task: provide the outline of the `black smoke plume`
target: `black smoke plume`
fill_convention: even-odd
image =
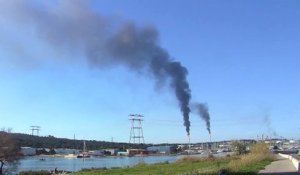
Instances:
[[[74,52],[83,54],[86,60],[91,67],[101,68],[120,64],[125,66],[136,72],[143,70],[147,70],[155,79],[157,83],[168,81],[175,93],[182,113],[187,134],[189,135],[190,127],[189,115],[190,111],[189,104],[191,96],[191,92],[186,78],[188,71],[180,62],[174,61],[167,51],[160,46],[159,41],[159,32],[154,26],[140,26],[131,21],[127,21],[119,18],[110,17],[102,15],[94,11],[89,1],[69,0],[57,1],[53,1],[54,5],[45,7],[40,4],[33,4],[34,1],[17,0],[11,1],[0,0],[0,19],[12,21],[19,25],[32,29],[41,40],[44,41],[56,51],[64,51],[72,54]]]
[[[193,108],[201,118],[202,119],[205,121],[207,130],[209,134],[211,134],[210,121],[210,116],[207,104],[201,103],[195,103],[194,105],[193,103]]]
[[[274,129],[273,130],[271,119],[270,120],[271,113],[269,109],[264,109],[264,111],[263,122],[267,129],[269,133],[276,137],[278,136],[278,135]]]

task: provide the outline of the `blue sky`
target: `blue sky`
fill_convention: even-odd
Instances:
[[[192,101],[208,103],[211,118],[212,140],[220,140],[250,138],[254,139],[259,135],[279,136],[298,139],[300,130],[299,124],[300,120],[299,90],[300,42],[299,1],[259,1],[187,1],[129,0],[127,1],[91,1],[91,9],[115,22],[122,21],[134,21],[138,26],[153,25],[159,32],[159,43],[175,60],[179,61],[187,68],[189,73],[187,78],[192,92]],[[126,143],[129,139],[130,123],[128,119],[129,113],[140,113],[146,117],[143,124],[146,143],[187,142],[186,134],[177,100],[168,85],[157,87],[154,80],[145,72],[137,73],[121,65],[111,65],[98,68],[92,67],[83,60],[84,55],[76,48],[69,52],[54,49],[39,36],[30,22],[18,22],[2,14],[0,7],[0,127],[12,127],[14,132],[30,133],[29,125],[41,125],[41,135],[72,138],[75,133],[78,139],[112,140]],[[191,142],[209,141],[209,137],[205,124],[197,115],[191,113]],[[58,7],[57,1],[25,1],[43,12]],[[4,5],[7,1],[0,1]]]

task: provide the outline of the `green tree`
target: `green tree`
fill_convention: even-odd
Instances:
[[[10,163],[18,159],[20,155],[20,148],[17,147],[14,142],[9,133],[2,131],[0,133],[0,175],[3,175],[3,167],[6,163]]]

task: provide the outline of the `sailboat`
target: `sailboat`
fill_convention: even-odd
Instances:
[[[83,152],[78,155],[77,154],[77,158],[90,158],[91,157],[86,150],[86,144],[84,140],[83,145]]]

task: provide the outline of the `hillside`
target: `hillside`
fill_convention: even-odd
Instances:
[[[11,136],[17,145],[21,147],[25,147],[44,148],[69,148],[82,149],[83,144],[83,140],[76,140],[64,138],[57,138],[53,136],[35,136],[27,134],[15,133],[10,133]],[[85,142],[89,149],[98,149],[111,148],[115,148],[123,150],[129,148],[146,148],[147,146],[151,146],[151,144],[132,144],[126,143],[110,142],[91,140],[86,140]]]

